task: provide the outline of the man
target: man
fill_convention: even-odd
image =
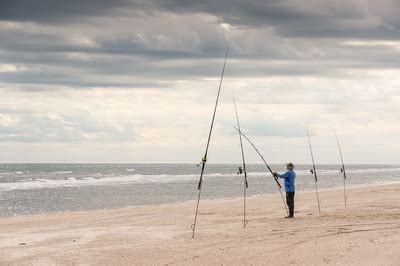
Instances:
[[[287,163],[286,166],[287,166],[287,170],[285,173],[281,174],[274,172],[274,175],[280,178],[284,178],[284,183],[286,194],[286,199],[289,210],[289,214],[286,218],[293,218],[294,216],[294,205],[295,185],[295,180],[296,174],[294,171],[294,164],[292,163]]]

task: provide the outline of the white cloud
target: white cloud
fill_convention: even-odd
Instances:
[[[0,73],[6,73],[22,71],[28,70],[28,68],[24,66],[19,66],[11,64],[0,64]]]

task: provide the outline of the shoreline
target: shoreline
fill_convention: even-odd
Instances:
[[[134,209],[139,208],[150,207],[165,206],[179,204],[196,204],[197,200],[195,195],[194,199],[155,204],[144,204],[113,208],[99,209],[78,210],[78,211],[70,210],[72,211],[50,212],[36,213],[28,214],[24,214],[18,215],[18,214],[7,216],[0,216],[0,220],[17,218],[21,217],[42,216],[52,215],[73,214],[82,214],[94,212],[121,211],[129,209]],[[395,185],[400,184],[400,181],[383,181],[383,182],[367,184],[346,185],[346,189],[349,190],[372,187],[379,186],[384,186]],[[244,198],[241,195],[236,197],[230,197],[208,198],[202,198],[200,202],[221,202],[233,200],[240,200]],[[318,192],[343,191],[343,186],[334,186],[336,187],[322,188],[318,187]],[[278,195],[280,198],[279,192],[277,191],[273,193],[266,193],[250,195],[247,196],[248,199],[261,197]],[[296,191],[296,195],[303,193],[315,193],[315,189],[310,189],[308,190],[304,190]],[[283,186],[282,191],[283,195],[286,195]]]

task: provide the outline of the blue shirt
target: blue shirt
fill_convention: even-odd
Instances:
[[[280,178],[283,178],[284,180],[285,191],[288,192],[295,192],[295,180],[296,174],[294,171],[290,170],[289,170],[283,174],[278,174],[279,179]]]

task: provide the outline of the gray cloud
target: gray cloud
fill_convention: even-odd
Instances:
[[[351,38],[384,39],[398,39],[400,36],[400,21],[398,15],[400,8],[400,3],[392,1],[376,1],[372,0],[368,1],[344,1],[340,0],[336,1],[313,0],[295,1],[286,0],[282,1],[277,1],[273,0],[267,1],[254,0],[248,1],[205,1],[161,0],[156,3],[166,9],[175,12],[202,12],[212,14],[218,17],[221,21],[240,26],[249,27],[264,27],[266,26],[273,27],[280,35],[294,37]]]
[[[44,22],[49,21],[53,22],[58,21],[71,20],[86,16],[102,16],[113,12],[115,9],[130,6],[130,1],[126,0],[106,1],[108,0],[87,0],[83,1],[75,0],[63,1],[65,0],[58,0],[54,1],[50,0],[40,0],[36,1],[22,0],[0,0],[0,20],[19,21],[40,21]]]
[[[60,1],[42,0],[38,1],[18,0],[2,0],[0,4],[0,20],[19,21],[29,21],[46,22],[67,21],[72,22],[87,17],[103,17],[122,16],[139,17],[145,14],[156,16],[163,12],[180,13],[199,13],[210,14],[217,17],[220,21],[239,26],[250,27],[272,27],[281,34],[289,36],[365,38],[389,39],[398,38],[400,22],[398,15],[400,4],[395,1],[386,0],[382,1],[366,0],[351,1],[339,0],[335,1],[313,0],[294,1],[286,0],[281,1],[271,0],[266,1],[256,0],[241,1],[237,0],[212,1],[158,0],[143,1],[137,0],[99,1],[92,0],[78,1]]]
[[[292,1],[183,1],[179,0],[147,1],[43,1],[2,1],[0,3],[0,20],[6,21],[0,27],[2,38],[0,45],[1,63],[14,65],[27,69],[23,71],[0,73],[1,82],[20,84],[50,84],[74,87],[171,87],[174,80],[212,77],[218,75],[222,56],[227,42],[231,44],[230,62],[227,72],[235,77],[290,76],[319,76],[343,78],[351,78],[348,70],[398,68],[399,47],[378,43],[374,45],[349,45],[348,41],[363,38],[379,40],[398,39],[400,20],[397,16],[399,4],[386,1],[380,4],[375,1],[340,1],[328,2],[320,0]],[[226,29],[221,23],[229,23]]]

